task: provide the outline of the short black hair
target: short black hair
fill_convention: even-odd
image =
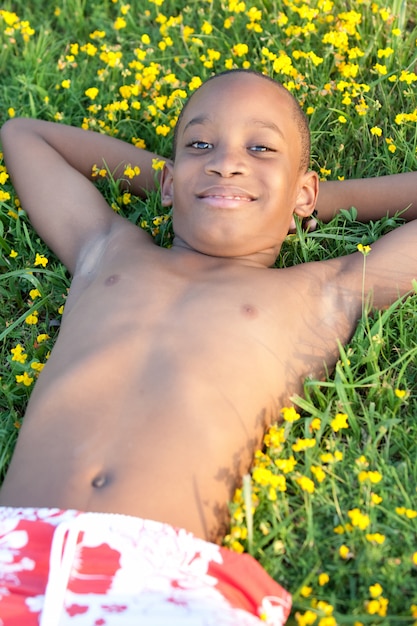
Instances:
[[[236,69],[228,70],[214,75],[210,77],[194,92],[189,96],[182,109],[177,120],[174,131],[173,146],[173,160],[175,160],[178,136],[178,129],[185,112],[195,93],[206,84],[220,77],[240,73],[251,74],[264,79],[272,83],[278,88],[285,92],[288,96],[292,105],[293,118],[297,126],[299,132],[301,147],[300,170],[305,172],[309,168],[310,162],[311,139],[308,120],[306,115],[297,100],[289,90],[284,87],[281,83],[266,75],[254,70],[248,69],[240,69]]]

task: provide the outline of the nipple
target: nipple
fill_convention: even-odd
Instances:
[[[242,305],[241,310],[244,316],[250,318],[254,319],[254,318],[258,317],[259,312],[257,307],[249,303],[245,303],[247,304]]]
[[[119,281],[120,277],[120,275],[118,274],[112,274],[107,277],[104,282],[105,286],[111,286],[115,284]]]

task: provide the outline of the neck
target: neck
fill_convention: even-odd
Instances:
[[[184,240],[177,236],[174,236],[173,245],[171,249],[180,252],[186,251],[195,256],[206,260],[205,262],[210,259],[216,263],[221,262],[226,263],[229,265],[233,264],[242,266],[263,268],[264,269],[273,266],[279,253],[279,248],[272,248],[251,253],[246,255],[232,256],[226,254],[224,255],[211,255],[200,251],[189,246]]]

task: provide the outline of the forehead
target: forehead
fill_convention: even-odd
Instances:
[[[296,129],[296,123],[294,117],[294,106],[290,96],[284,88],[270,80],[253,74],[243,72],[215,77],[204,84],[195,92],[187,104],[182,117],[179,129],[180,135],[189,123],[195,120],[203,122],[222,122],[229,123],[239,121],[243,124],[252,120],[258,120],[268,125],[277,125],[285,136],[289,131]]]

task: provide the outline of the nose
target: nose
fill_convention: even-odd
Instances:
[[[209,174],[214,174],[226,178],[245,174],[248,169],[243,156],[239,149],[231,146],[224,145],[213,148],[210,153],[210,157],[206,164],[206,172]]]

